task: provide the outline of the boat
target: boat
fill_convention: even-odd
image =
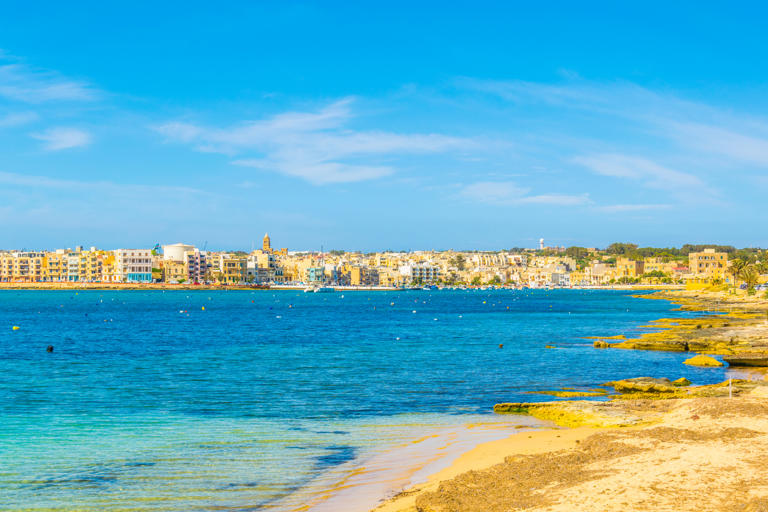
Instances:
[[[304,289],[304,293],[325,293],[336,292],[335,288],[331,287],[323,286],[310,286]]]

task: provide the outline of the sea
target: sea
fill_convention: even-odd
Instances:
[[[686,377],[698,385],[723,381],[726,369],[683,366],[684,353],[595,349],[587,336],[638,335],[649,330],[648,322],[662,317],[691,317],[666,301],[632,297],[637,292],[614,290],[471,290],[355,291],[328,293],[262,290],[200,291],[7,291],[0,291],[0,509],[10,511],[365,511],[384,497],[426,477],[475,444],[546,425],[523,416],[492,414],[494,403],[548,399],[530,392],[564,388],[591,389],[611,380],[641,376]]]

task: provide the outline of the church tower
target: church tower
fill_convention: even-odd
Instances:
[[[271,241],[269,236],[266,232],[263,238],[263,243],[262,250],[265,252],[271,252],[272,250],[271,245]]]

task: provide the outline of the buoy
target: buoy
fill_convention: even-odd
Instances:
[[[20,330],[20,327],[18,326],[14,326],[13,325],[12,330],[17,331],[15,330]]]
[[[201,310],[204,311],[205,311],[205,306],[202,306]]]
[[[416,310],[414,310],[411,312],[415,314],[416,312]]]
[[[48,345],[46,348],[46,350],[48,353],[52,353],[54,351],[54,347],[52,345]]]
[[[499,347],[500,349],[503,348],[503,344],[499,344]]]

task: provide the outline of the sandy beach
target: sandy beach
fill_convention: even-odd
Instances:
[[[599,402],[580,400],[497,405],[496,412],[517,412],[556,422],[560,428],[518,434],[480,445],[462,454],[451,465],[376,507],[375,512],[546,511],[768,511],[768,474],[764,470],[768,445],[768,386],[761,368],[731,368],[734,380],[711,386],[691,386],[658,380],[612,383],[616,390],[609,401]],[[761,297],[728,294],[718,291],[666,291],[650,297],[672,300],[683,309],[724,313],[677,321],[660,320],[652,324],[661,330],[634,339],[596,339],[595,347],[614,349],[676,350],[718,355],[724,357],[747,354],[757,357],[763,355],[768,301]]]

